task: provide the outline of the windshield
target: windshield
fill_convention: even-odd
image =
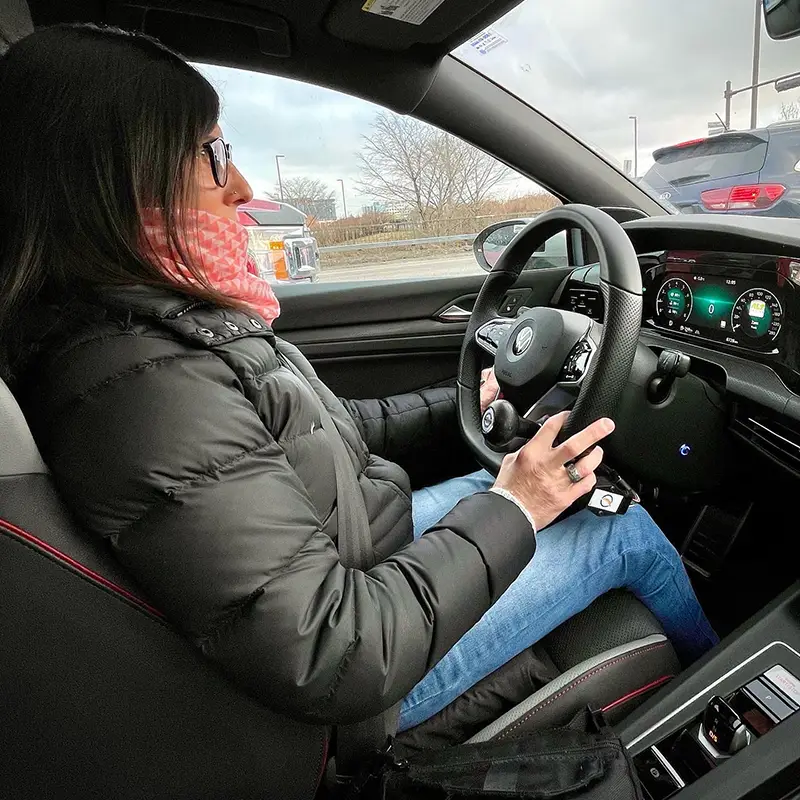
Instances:
[[[671,0],[667,2],[633,2],[629,0],[526,0],[479,35],[457,48],[453,55],[507,89],[588,144],[671,209],[687,213],[759,213],[777,216],[800,216],[800,80],[781,82],[782,93],[776,92],[774,80],[800,73],[800,47],[797,40],[772,41],[759,21],[758,77],[753,80],[757,0]],[[719,199],[726,193],[752,201],[729,204]],[[752,83],[773,81],[756,92],[754,109]]]

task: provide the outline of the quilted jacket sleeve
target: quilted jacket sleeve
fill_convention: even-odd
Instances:
[[[295,718],[328,724],[361,720],[376,715],[399,701],[505,590],[533,555],[535,544],[529,524],[512,503],[492,493],[466,499],[432,531],[366,572],[344,569],[302,483],[240,387],[234,373],[210,352],[186,349],[172,353],[165,344],[144,353],[143,367],[127,370],[59,403],[70,391],[65,375],[80,375],[87,365],[75,365],[50,386],[42,420],[47,457],[61,492],[88,529],[105,537],[155,605],[235,681],[273,708]],[[106,360],[107,351],[92,357]]]
[[[356,423],[370,451],[404,467],[409,474],[414,486],[422,486],[469,471],[475,467],[458,427],[455,388],[442,387],[394,396],[378,400],[342,400]]]

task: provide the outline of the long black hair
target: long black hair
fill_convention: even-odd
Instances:
[[[50,300],[75,296],[99,285],[142,284],[173,289],[226,306],[232,302],[214,290],[186,251],[183,215],[201,142],[217,122],[220,104],[214,88],[196,69],[158,42],[144,35],[88,25],[65,25],[42,29],[14,44],[0,60],[0,370],[8,373],[13,356],[16,321],[27,305],[45,297]],[[176,287],[144,244],[141,215],[143,208],[162,209],[169,245],[194,278]]]

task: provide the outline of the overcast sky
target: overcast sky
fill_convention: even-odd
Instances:
[[[619,162],[633,156],[632,113],[640,120],[639,172],[648,169],[655,148],[707,134],[707,122],[724,113],[723,90],[727,79],[737,88],[751,84],[754,0],[527,0],[491,28],[501,36],[498,45],[484,55],[468,42],[456,54]],[[369,103],[323,89],[259,74],[207,66],[202,68],[219,90],[224,104],[223,127],[236,152],[236,160],[260,196],[273,189],[276,177],[274,155],[283,153],[283,176],[305,175],[321,178],[338,190],[337,178],[344,178],[350,214],[370,200],[357,195],[353,185],[358,176],[355,154],[377,108]],[[800,38],[776,43],[762,31],[761,80],[800,71]],[[759,125],[777,120],[781,103],[800,100],[800,89],[779,94],[767,86],[759,94]],[[750,92],[733,98],[732,128],[749,128]]]

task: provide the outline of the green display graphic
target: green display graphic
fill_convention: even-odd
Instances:
[[[667,291],[668,308],[670,312],[677,316],[681,315],[687,306],[686,299],[683,292],[677,288],[672,288]]]
[[[763,289],[753,289],[742,293],[735,303],[732,315],[732,329],[736,332],[740,332],[752,339],[759,339],[763,337],[773,339],[778,335],[782,321],[782,309],[779,302],[773,293]]]
[[[685,322],[689,317],[692,311],[692,292],[688,284],[682,278],[671,278],[664,283],[658,293],[656,300],[656,310],[659,317],[665,318],[672,324]]]
[[[746,344],[760,347],[772,345],[780,334],[783,318],[783,310],[778,296],[773,292],[745,279],[699,274],[687,274],[685,278],[669,277],[661,284],[656,297],[656,320],[663,326],[681,333],[709,337],[731,344]]]
[[[723,287],[707,286],[702,286],[694,290],[694,315],[696,324],[708,326],[720,327],[720,321],[727,321],[730,317],[736,297],[725,296]]]

